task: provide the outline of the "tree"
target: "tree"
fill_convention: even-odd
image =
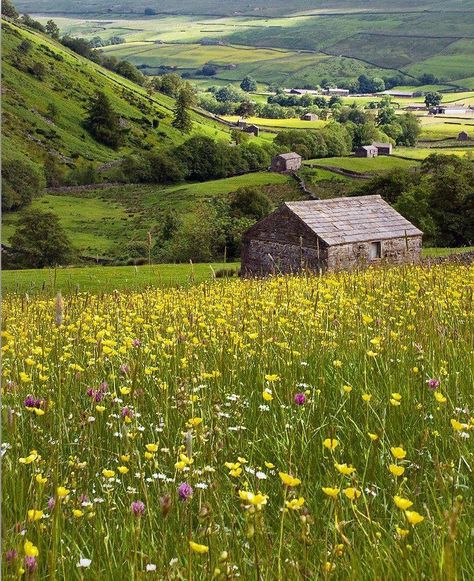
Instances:
[[[212,138],[204,136],[196,136],[189,139],[175,150],[176,155],[186,168],[187,172],[187,179],[191,180],[202,181],[219,178],[226,177],[227,171],[225,152],[225,145],[216,143]]]
[[[240,85],[240,87],[243,91],[248,92],[253,92],[257,90],[257,83],[253,78],[249,76],[245,76]]]
[[[238,89],[231,85],[227,85],[217,90],[215,94],[215,98],[219,101],[224,102],[239,102],[243,100],[244,94]]]
[[[48,20],[46,24],[45,29],[46,33],[55,39],[59,39],[60,31],[60,30],[56,23],[52,20]]]
[[[85,122],[85,126],[94,138],[98,141],[115,149],[119,147],[122,142],[122,134],[120,126],[120,120],[118,115],[113,109],[107,96],[103,92],[99,91],[90,100],[87,109],[88,115]]]
[[[44,180],[36,165],[25,159],[14,158],[3,160],[2,167],[2,210],[15,210],[23,207],[31,202],[34,196],[38,195],[44,187]]]
[[[58,157],[50,154],[46,158],[44,166],[44,174],[46,182],[47,187],[59,187],[63,185],[65,181],[65,170],[64,165],[60,163]]]
[[[118,74],[136,83],[136,84],[143,85],[145,81],[144,75],[140,72],[136,66],[131,63],[127,61],[119,61],[114,70]]]
[[[17,20],[19,16],[19,15],[15,7],[10,0],[2,0],[1,5],[1,15],[12,20]]]
[[[18,257],[18,261],[21,266],[32,268],[41,268],[65,264],[72,258],[72,245],[61,224],[57,215],[50,212],[44,212],[36,209],[24,213],[19,220],[16,231],[11,239],[11,244],[14,254]]]
[[[236,191],[231,198],[230,205],[231,215],[236,218],[247,217],[255,220],[259,220],[269,214],[272,208],[271,202],[268,196],[255,187],[243,187]]]
[[[182,79],[178,74],[174,73],[167,73],[163,75],[158,76],[153,79],[153,85],[156,90],[165,94],[169,96],[176,97],[183,83]]]
[[[397,145],[410,146],[412,147],[415,146],[419,135],[421,131],[421,127],[419,119],[411,113],[406,113],[396,119],[400,126],[402,131],[400,135],[397,140]]]
[[[156,11],[152,8],[147,7],[147,8],[144,9],[144,15],[147,16],[151,16],[156,15]]]
[[[195,95],[194,91],[189,83],[185,83],[180,89],[176,100],[175,113],[172,125],[184,133],[189,133],[192,128],[192,121],[189,110],[195,103]]]
[[[45,28],[44,27],[40,22],[33,19],[27,14],[24,14],[20,19],[23,25],[28,27],[34,30],[37,30],[41,32],[45,32]]]
[[[434,107],[438,106],[441,103],[442,99],[442,94],[438,92],[427,92],[425,95],[425,104],[427,108]]]
[[[242,101],[238,107],[236,109],[236,114],[240,116],[245,118],[247,117],[251,117],[255,115],[255,105],[253,102],[249,101],[245,100],[247,101]]]

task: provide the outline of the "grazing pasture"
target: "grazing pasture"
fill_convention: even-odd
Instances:
[[[360,158],[353,156],[348,157],[341,157],[325,158],[305,161],[304,165],[310,165],[315,163],[319,165],[336,167],[344,170],[353,171],[359,173],[368,173],[386,171],[395,168],[407,168],[417,166],[416,162],[391,156],[380,156],[373,158]],[[396,148],[397,154],[399,148]]]
[[[3,300],[3,389],[2,406],[3,578],[17,577],[20,570],[37,578],[92,579],[128,579],[145,577],[194,579],[421,578],[473,578],[474,568],[469,550],[474,510],[472,479],[473,453],[472,303],[473,267],[441,265],[429,268],[412,266],[316,276],[207,282],[194,287],[104,294],[79,293],[55,299],[9,294]]]

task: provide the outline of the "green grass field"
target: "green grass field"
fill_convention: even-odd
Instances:
[[[298,118],[280,119],[274,119],[255,117],[250,117],[245,120],[249,123],[255,124],[262,128],[277,129],[317,129],[325,126],[328,122],[323,120],[309,121],[305,121]],[[224,118],[235,123],[240,118],[237,116],[225,116]]]
[[[114,267],[100,266],[35,270],[2,271],[2,294],[13,292],[26,293],[43,293],[50,295],[60,291],[66,294],[88,291],[96,293],[107,293],[115,290],[128,291],[136,291],[149,287],[158,287],[179,286],[198,283],[213,278],[215,271],[224,268],[238,270],[239,263],[214,263],[210,264],[168,264]]]
[[[449,155],[453,155],[470,158],[474,154],[472,148],[466,148],[448,147],[444,148],[426,147],[425,148],[421,147],[412,148],[406,147],[397,147],[394,154],[409,158],[413,160],[422,160],[432,154]]]
[[[351,156],[352,157],[330,158],[326,158],[311,160],[307,160],[303,163],[306,165],[316,164],[326,166],[331,166],[359,173],[376,173],[382,171],[386,171],[395,168],[407,168],[416,166],[418,162],[398,158],[391,156],[381,156],[373,158],[359,158]]]
[[[159,264],[136,266],[119,266],[115,267],[101,266],[50,269],[4,270],[1,277],[2,294],[14,293],[43,294],[50,296],[59,291],[66,294],[79,292],[108,293],[117,290],[125,292],[136,292],[148,287],[156,287],[161,288],[194,284],[213,279],[217,270],[224,269],[239,270],[240,264],[236,263],[186,264]],[[474,247],[465,247],[461,248],[423,248],[423,257],[447,256],[453,254],[470,251],[474,251]],[[331,179],[330,174],[322,178]]]
[[[51,211],[59,216],[60,221],[73,242],[74,247],[80,255],[90,257],[110,258],[119,255],[128,243],[135,241],[145,241],[148,233],[158,227],[164,211],[172,209],[182,218],[186,213],[191,212],[201,203],[214,197],[224,196],[244,186],[258,186],[269,195],[276,205],[284,199],[295,199],[300,195],[293,180],[282,174],[266,172],[258,172],[240,176],[200,183],[182,184],[172,186],[138,185],[127,185],[115,186],[105,189],[69,192],[65,194],[48,194],[35,199],[31,207]],[[6,244],[14,231],[20,213],[3,213],[2,222],[2,239]]]

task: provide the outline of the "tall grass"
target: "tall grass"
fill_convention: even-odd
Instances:
[[[102,295],[83,293],[57,300],[9,294],[4,301],[3,364],[3,575],[12,579],[22,572],[40,579],[182,579],[465,579],[472,578],[473,468],[472,294],[473,268],[441,265],[430,268],[410,267],[313,277],[280,277],[267,280],[221,280],[195,287]]]

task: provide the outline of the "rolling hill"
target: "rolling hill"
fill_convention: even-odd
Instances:
[[[25,157],[41,165],[47,153],[59,156],[64,162],[71,164],[81,158],[91,161],[104,163],[119,159],[131,151],[144,150],[157,146],[169,146],[178,144],[188,137],[172,127],[174,100],[162,94],[149,95],[143,88],[70,51],[45,35],[21,27],[10,22],[3,22],[2,38],[3,58],[2,83],[3,111],[3,131],[2,138],[4,159]],[[99,90],[109,97],[113,107],[120,116],[126,135],[124,146],[117,151],[99,143],[83,127],[88,100]],[[229,131],[227,127],[193,111],[193,133],[229,140]],[[55,112],[53,117],[47,112],[51,106]]]

